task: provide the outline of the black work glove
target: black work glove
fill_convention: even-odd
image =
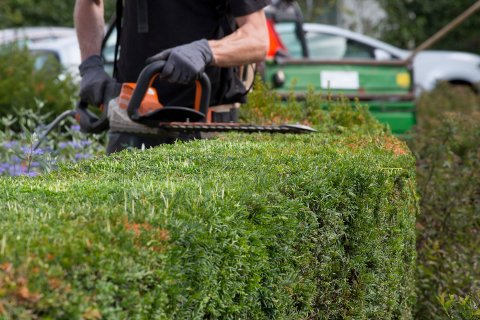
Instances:
[[[145,63],[149,64],[156,61],[167,61],[161,73],[160,72],[160,77],[172,83],[185,84],[189,84],[201,74],[205,69],[205,67],[213,62],[213,54],[207,40],[203,39],[190,43],[165,50],[147,59]]]
[[[118,83],[104,71],[102,58],[98,55],[92,55],[82,62],[79,67],[81,78],[82,76],[79,95],[82,100],[92,105],[99,106],[103,104],[107,105],[110,100],[118,96],[122,85]]]

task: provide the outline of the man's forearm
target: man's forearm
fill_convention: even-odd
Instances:
[[[104,35],[104,9],[103,0],[76,0],[74,15],[74,21],[80,48],[82,61],[92,55],[96,55],[100,54],[102,42]]]
[[[237,18],[237,22],[240,26],[234,33],[220,40],[210,40],[209,42],[214,58],[214,64],[221,67],[237,66],[260,61],[264,59],[268,49],[268,31],[263,11],[259,11],[248,16]]]

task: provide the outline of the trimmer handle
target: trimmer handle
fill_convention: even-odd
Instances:
[[[102,105],[100,117],[88,110],[88,103],[80,100],[77,104],[75,118],[79,124],[81,132],[88,133],[97,134],[109,129],[109,123],[107,115],[107,107],[103,106]]]
[[[134,121],[139,121],[142,117],[139,111],[142,102],[148,90],[155,78],[159,76],[165,65],[165,61],[155,61],[155,62],[148,64],[142,71],[139,76],[133,93],[127,108],[127,115]],[[200,112],[206,118],[210,102],[211,90],[211,84],[208,76],[204,73],[202,73],[197,80],[195,103],[194,107],[196,111]],[[170,106],[165,106],[166,110]]]

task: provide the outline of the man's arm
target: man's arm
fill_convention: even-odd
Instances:
[[[104,5],[103,0],[76,0],[74,15],[74,21],[80,48],[82,61],[91,56],[100,54],[102,42],[104,35]]]
[[[74,19],[81,55],[82,62],[79,67],[80,74],[82,78],[81,82],[79,95],[82,100],[92,105],[99,106],[103,104],[107,104],[111,99],[119,94],[120,85],[105,72],[103,65],[103,60],[100,55],[101,51],[101,47],[104,35],[104,5],[103,0],[76,0],[74,12]]]
[[[263,60],[267,52],[269,44],[268,33],[264,11],[260,10],[235,19],[239,27],[236,31],[220,40],[210,40],[202,39],[186,44],[165,50],[145,60],[147,64],[157,61],[166,61],[160,76],[171,82],[181,84],[188,84],[204,70],[206,66],[211,65],[222,67],[226,67],[239,66]]]
[[[241,17],[235,18],[239,27],[236,31],[222,39],[218,40],[210,40],[209,44],[213,54],[214,60],[213,64],[222,67],[226,67],[242,65],[263,60],[268,50],[269,43],[268,32],[265,15],[262,9],[251,14]]]

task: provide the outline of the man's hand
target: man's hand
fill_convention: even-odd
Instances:
[[[157,61],[167,61],[161,73],[160,72],[160,77],[165,79],[170,82],[181,84],[190,84],[201,73],[205,70],[205,67],[213,62],[213,55],[211,49],[207,40],[203,39],[188,44],[179,46],[169,49],[163,51],[158,54],[151,57],[146,60],[147,64]]]
[[[84,101],[92,105],[99,106],[102,104],[108,104],[109,100],[117,96],[119,92],[120,85],[105,72],[103,66],[103,61],[101,57],[97,55],[92,55],[79,65],[80,74],[82,78],[80,88],[80,98]]]

